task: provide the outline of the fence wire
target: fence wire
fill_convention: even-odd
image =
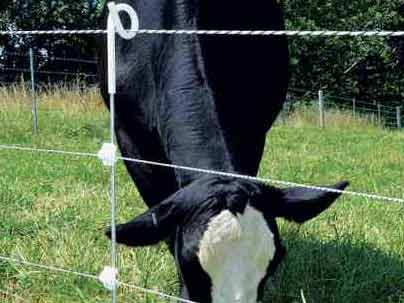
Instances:
[[[82,73],[66,72],[47,71],[45,70],[35,70],[35,74],[52,75],[70,76],[85,77],[97,77],[97,75],[93,74]],[[16,68],[4,67],[0,67],[0,71],[9,71],[21,73],[31,73],[31,70],[22,68]]]
[[[263,183],[304,188],[309,189],[327,192],[344,194],[359,197],[389,202],[394,202],[404,204],[404,199],[400,198],[390,197],[381,195],[350,191],[333,189],[329,188],[310,185],[293,182],[260,177],[256,177],[234,173],[198,168],[165,163],[132,158],[124,157],[116,157],[118,159],[135,163],[168,168],[195,172],[207,174],[247,180]],[[99,157],[98,153],[67,151],[51,149],[41,149],[9,145],[0,145],[0,149],[16,150],[33,152],[65,155],[87,157]]]
[[[377,125],[382,127],[395,128],[401,131],[403,123],[402,105],[391,106],[377,102],[378,101],[369,102],[352,97],[350,98],[342,96],[338,96],[330,94],[326,94],[322,89],[316,93],[308,89],[295,88],[291,87],[288,91],[287,99],[285,107],[288,115],[296,104],[318,103],[320,114],[320,124],[321,128],[326,127],[326,119],[324,118],[328,111],[343,110],[351,112],[354,118],[366,119]]]
[[[294,30],[285,30],[281,31],[271,30],[202,30],[180,29],[139,29],[137,30],[126,30],[126,31],[138,34],[157,35],[210,35],[233,36],[279,36],[302,37],[404,37],[404,31],[334,31],[324,30],[316,31]],[[29,35],[92,35],[107,34],[107,30],[95,29],[97,30],[22,30],[0,31],[0,35]]]
[[[60,61],[73,62],[87,64],[97,64],[97,60],[82,59],[66,57],[61,57],[52,55],[48,55],[36,54],[32,57],[45,59],[47,60]],[[0,59],[4,56],[12,56],[25,58],[29,59],[30,56],[29,53],[26,54],[3,51],[0,55]]]
[[[10,263],[19,264],[31,267],[37,268],[51,272],[75,275],[76,276],[99,281],[99,276],[89,273],[85,273],[75,270],[52,266],[36,263],[31,262],[3,256],[0,256],[0,261],[4,261]],[[199,303],[194,301],[184,299],[174,296],[166,294],[157,290],[150,289],[123,282],[116,280],[117,286],[121,286],[146,293],[155,295],[161,298],[173,300],[180,302],[187,303]]]
[[[404,37],[404,31],[277,31],[227,30],[192,30],[160,29],[156,30],[152,29],[142,29],[133,31],[138,34],[183,35],[210,35],[233,36],[279,36],[302,37]],[[255,181],[259,182],[276,184],[286,186],[293,186],[323,191],[338,193],[370,199],[381,200],[388,202],[404,203],[404,199],[350,191],[343,191],[327,188],[308,185],[285,181],[266,178],[259,178],[245,175],[183,166],[165,163],[122,157],[117,157],[119,159],[136,163],[197,172]],[[52,30],[46,31],[38,30],[22,31],[19,30],[15,31],[0,31],[1,36],[13,36],[58,35],[104,35],[108,33],[107,30]],[[7,145],[1,144],[0,149],[43,153],[85,157],[98,157],[97,153],[68,151],[49,149],[40,149],[32,147],[26,147]],[[60,273],[71,274],[91,279],[98,279],[98,276],[88,273],[82,273],[77,271],[39,264],[0,256],[0,260],[15,263],[19,263],[26,266],[32,266],[46,270]],[[183,299],[156,291],[120,282],[117,284],[127,287],[185,303],[197,303],[192,301]],[[111,217],[112,226],[115,227],[114,202],[112,202],[111,207],[112,216]],[[111,189],[113,188],[115,167],[111,167]],[[115,251],[112,244],[112,263],[114,264]],[[114,143],[113,134],[113,128],[111,128],[111,143]],[[113,115],[111,115],[111,125],[113,125]]]

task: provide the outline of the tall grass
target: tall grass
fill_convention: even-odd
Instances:
[[[74,83],[69,85],[57,84],[47,87],[43,87],[37,92],[38,96],[36,98],[38,101],[41,110],[62,110],[66,114],[76,114],[79,112],[93,112],[99,110],[102,105],[100,98],[98,89],[95,87],[86,87],[79,83]],[[5,112],[20,106],[24,109],[31,108],[32,104],[32,95],[31,88],[28,83],[22,82],[7,86],[0,86],[0,109]]]
[[[109,243],[102,233],[109,222],[108,171],[96,159],[92,159],[0,150],[0,255],[98,274],[109,261]],[[331,209],[316,219],[302,226],[279,220],[283,240],[288,250],[287,258],[267,286],[265,302],[302,302],[300,294],[302,290],[307,302],[353,303],[362,302],[404,302],[404,205],[345,196]],[[374,126],[365,119],[353,119],[349,112],[327,112],[325,129],[318,129],[317,115],[309,108],[300,108],[284,122],[276,125],[269,134],[260,172],[261,176],[303,183],[325,185],[344,179],[351,181],[351,190],[372,192],[404,198],[404,135],[400,132],[392,132]],[[76,88],[62,87],[42,91],[38,97],[40,131],[37,136],[32,136],[31,105],[30,90],[24,86],[0,88],[0,143],[68,150],[96,152],[108,138],[108,116],[96,89],[85,90]],[[10,303],[31,302],[41,303],[66,302],[109,302],[110,294],[94,281],[63,274],[53,274],[32,268],[0,261],[0,302]],[[174,264],[164,245],[139,249],[120,248],[120,280],[148,288],[157,288],[172,295],[177,293],[177,281]],[[118,221],[123,222],[146,209],[121,162],[118,168]],[[119,289],[119,302],[162,302],[158,298],[128,289]]]
[[[359,115],[353,116],[352,111],[336,108],[328,108],[325,112],[325,127],[340,130],[346,129],[349,125],[349,129],[355,131],[373,131],[380,128],[380,125],[371,122],[371,116]],[[317,106],[307,105],[301,105],[288,115],[287,121],[289,125],[293,125],[296,127],[320,127],[318,108]]]

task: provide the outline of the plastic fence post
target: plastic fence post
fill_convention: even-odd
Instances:
[[[324,104],[324,100],[323,91],[321,90],[320,89],[318,93],[319,107],[320,123],[320,127],[323,128],[325,127],[325,121]]]
[[[32,47],[29,49],[30,63],[31,85],[32,103],[33,126],[33,133],[36,134],[38,133],[38,121],[37,104],[36,100],[35,83],[34,61],[33,51]]]

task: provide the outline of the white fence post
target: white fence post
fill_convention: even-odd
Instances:
[[[371,118],[372,124],[376,124],[375,122],[376,120],[376,116],[375,111],[373,108],[372,111]],[[376,105],[376,101],[374,99],[373,104],[374,105]]]
[[[280,111],[279,118],[280,123],[285,124],[287,121],[288,115],[289,113],[287,111],[289,107],[289,105],[291,101],[291,97],[289,93],[287,93],[286,96],[286,100],[282,107],[282,110]]]
[[[115,102],[114,98],[115,94],[115,76],[116,78],[115,69],[115,26],[108,24],[108,80],[110,100],[110,141],[112,145],[115,145]],[[116,269],[118,260],[117,259],[116,227],[116,167],[115,163],[112,163],[110,171],[110,196],[111,218],[111,266]],[[112,303],[117,303],[117,290],[115,286],[112,290]]]
[[[116,34],[118,34],[121,38],[129,40],[136,36],[136,32],[132,32],[139,29],[139,20],[136,11],[130,6],[124,3],[116,4],[113,2],[109,2],[108,5],[109,12],[107,28],[108,72],[108,90],[110,97],[110,142],[111,146],[115,146],[115,105],[116,83]],[[116,234],[116,161],[112,162],[110,174],[110,193],[111,215],[111,257],[112,267],[116,269],[118,264]],[[131,31],[126,31],[123,27],[119,13],[121,12],[125,12],[129,15],[131,22]],[[112,303],[117,303],[117,287],[112,288]]]
[[[37,104],[36,100],[35,83],[34,63],[33,49],[31,47],[29,50],[30,61],[31,81],[31,87],[32,101],[32,105],[33,125],[33,133],[36,134],[38,133],[38,123]]]
[[[380,125],[382,124],[381,113],[381,104],[379,103],[377,104],[378,112],[378,124]]]
[[[397,106],[396,109],[397,124],[397,128],[400,130],[402,128],[401,117],[401,108],[402,108],[401,106]]]
[[[324,128],[325,124],[324,104],[323,93],[323,91],[321,90],[319,90],[318,95],[319,103],[319,107],[320,123],[320,127],[323,128]]]
[[[352,105],[353,117],[356,118],[356,98],[354,97],[352,101]]]

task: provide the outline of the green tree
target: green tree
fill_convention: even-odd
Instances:
[[[0,29],[7,30],[46,30],[69,29],[97,29],[97,14],[99,7],[99,2],[91,0],[2,0],[0,6]],[[80,36],[76,35],[64,36],[49,35],[45,36],[9,36],[3,37],[0,41],[0,48],[7,52],[2,57],[0,64],[7,66],[16,66],[20,68],[26,68],[28,63],[26,58],[7,54],[12,53],[26,54],[31,46],[35,53],[46,53],[48,57],[39,60],[38,65],[41,69],[63,71],[78,71],[78,64],[70,64],[52,59],[52,57],[70,57],[84,59],[88,59],[93,58],[94,36]]]
[[[401,76],[403,60],[399,60],[403,53],[402,39],[369,37],[365,38],[290,38],[292,74],[291,86],[312,90],[326,88],[329,93],[344,95],[354,95],[359,98],[369,101],[377,100],[379,102],[393,104],[403,102],[404,92],[403,88],[404,82]],[[334,1],[330,0],[314,0],[310,1],[298,0],[285,0],[284,3],[287,28],[297,30],[404,30],[403,14],[401,14],[403,0],[378,1],[364,0],[351,1],[345,0]]]

